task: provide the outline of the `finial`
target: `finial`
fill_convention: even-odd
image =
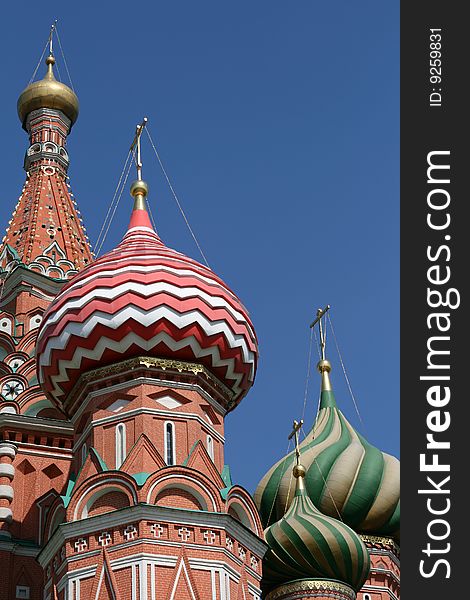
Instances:
[[[148,121],[148,117],[144,117],[142,122],[136,126],[136,131],[134,139],[130,149],[132,152],[136,147],[136,158],[137,180],[133,182],[130,189],[130,193],[134,200],[134,209],[146,210],[145,199],[148,193],[148,187],[146,182],[142,180],[141,142],[141,135]]]
[[[321,358],[317,365],[318,370],[322,376],[322,382],[321,391],[332,391],[331,383],[329,378],[329,374],[331,371],[331,363],[325,358],[326,340],[326,332],[322,320],[326,313],[330,310],[331,306],[327,305],[324,309],[317,309],[316,318],[311,324],[309,328],[313,328],[318,322],[320,337],[320,350]]]

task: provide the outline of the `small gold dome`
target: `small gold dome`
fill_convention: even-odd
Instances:
[[[55,62],[55,58],[51,55],[46,58],[47,72],[43,79],[32,83],[22,92],[18,100],[17,109],[19,117],[24,127],[26,118],[30,112],[42,108],[48,108],[62,111],[71,121],[72,126],[77,119],[79,111],[79,102],[77,97],[73,90],[64,84],[56,80],[53,71],[53,66]]]

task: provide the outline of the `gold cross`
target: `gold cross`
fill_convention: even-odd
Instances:
[[[301,419],[298,423],[295,419],[293,422],[293,429],[288,438],[290,441],[294,436],[295,440],[296,463],[298,466],[300,463],[300,454],[299,441],[299,437],[298,433],[301,428],[303,424],[303,420]]]
[[[144,116],[142,123],[136,126],[136,133],[133,142],[129,151],[133,151],[137,145],[136,167],[137,165],[137,180],[142,180],[142,173],[141,150],[141,136],[144,128],[148,122],[148,118]]]
[[[321,360],[325,360],[326,337],[324,327],[323,329],[322,319],[327,312],[328,312],[331,307],[332,306],[328,305],[323,309],[317,309],[316,318],[310,325],[310,328],[313,328],[318,322],[319,326],[320,339],[321,353]]]
[[[58,21],[58,19],[55,19],[55,20],[51,26],[48,42],[49,44],[49,54],[52,55],[53,55],[53,34],[56,27],[56,25]]]

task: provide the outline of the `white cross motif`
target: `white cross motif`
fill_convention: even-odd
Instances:
[[[178,530],[178,534],[181,538],[183,542],[187,542],[189,539],[191,535],[191,532],[185,527],[183,527]]]
[[[79,538],[75,543],[74,545],[77,552],[81,552],[87,549],[87,541],[83,538]]]
[[[255,570],[257,569],[258,565],[258,561],[256,557],[254,556],[252,556],[251,559],[251,567]]]
[[[206,530],[203,535],[204,538],[207,544],[213,545],[215,541],[216,537],[216,535],[214,532],[210,530]]]
[[[163,534],[164,530],[164,529],[159,523],[155,523],[151,525],[150,529],[152,533],[155,538],[161,538]]]
[[[135,539],[137,535],[137,528],[133,525],[128,525],[124,531],[124,536],[127,542]]]
[[[233,549],[233,540],[231,538],[227,537],[226,540],[226,546],[231,552]]]
[[[244,561],[246,556],[246,552],[245,549],[240,546],[238,552],[239,556],[242,561]]]
[[[101,546],[106,546],[111,543],[111,536],[109,532],[105,531],[99,536],[98,540]]]

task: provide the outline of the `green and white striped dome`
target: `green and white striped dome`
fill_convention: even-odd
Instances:
[[[329,378],[330,364],[323,360],[324,366],[318,366],[322,373],[322,388],[319,412],[312,429],[300,446],[301,460],[307,471],[305,483],[308,496],[322,513],[342,520],[359,533],[399,538],[400,500],[399,461],[394,457],[382,452],[367,442],[350,424],[337,406]],[[265,528],[280,519],[293,500],[292,468],[295,463],[295,452],[292,452],[275,464],[263,478],[255,493],[255,499]]]
[[[303,478],[304,470],[301,466],[294,469],[298,476],[295,493],[290,508],[284,516],[265,531],[265,537],[269,548],[263,560],[263,587],[265,592],[285,583],[300,579],[340,581],[357,591],[361,588],[368,576],[370,567],[369,553],[359,536],[349,527],[340,521],[324,515],[318,511],[306,493]]]

